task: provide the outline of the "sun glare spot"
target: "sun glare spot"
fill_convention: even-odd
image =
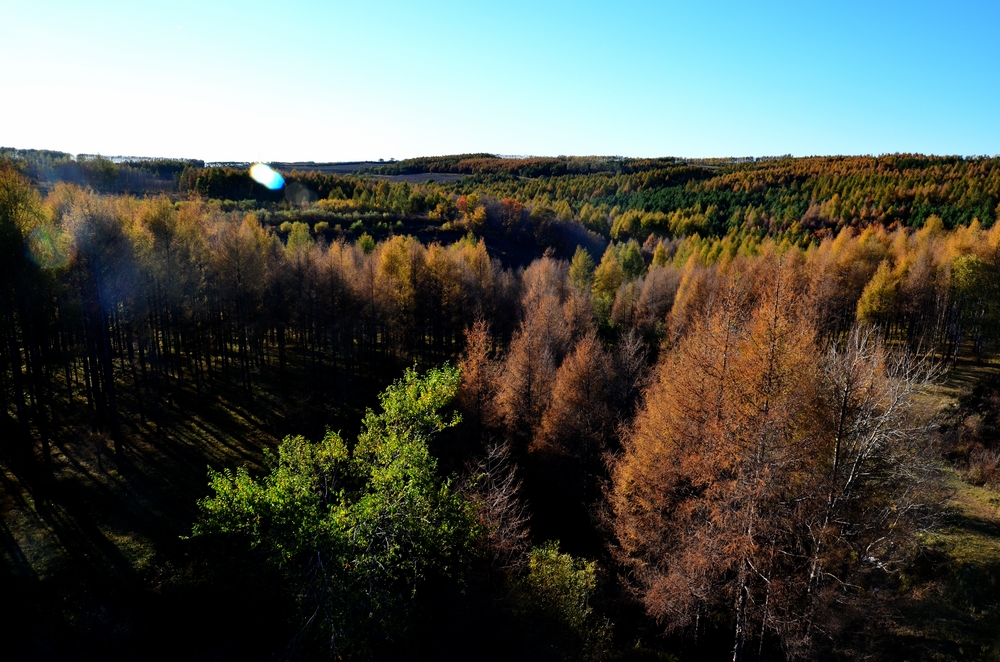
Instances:
[[[270,190],[276,190],[281,189],[284,185],[284,180],[281,174],[267,165],[262,163],[256,163],[250,167],[250,174],[253,179]]]

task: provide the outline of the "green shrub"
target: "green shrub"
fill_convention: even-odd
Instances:
[[[536,631],[538,637],[554,642],[565,659],[597,659],[607,651],[610,635],[607,625],[599,623],[589,602],[596,587],[596,564],[558,551],[558,542],[549,542],[539,547],[533,548],[529,554],[527,574],[513,582],[512,599],[514,610],[528,628]]]
[[[376,243],[372,236],[365,231],[358,240],[358,245],[365,254],[369,254],[376,248]]]

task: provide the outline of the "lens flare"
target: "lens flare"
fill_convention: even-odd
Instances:
[[[285,188],[285,197],[287,201],[297,205],[307,205],[317,200],[317,194],[301,184],[297,182],[291,182]]]
[[[73,244],[71,235],[60,228],[49,226],[43,226],[34,230],[27,238],[27,246],[30,257],[38,266],[44,269],[57,269],[67,266],[73,257]]]
[[[253,179],[270,190],[276,190],[281,189],[284,185],[284,180],[281,174],[267,165],[262,163],[254,163],[250,169],[250,174]]]

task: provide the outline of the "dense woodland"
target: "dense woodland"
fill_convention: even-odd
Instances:
[[[283,189],[271,192],[239,167],[4,149],[0,151],[0,375],[4,585],[26,609],[6,635],[25,656],[124,656],[299,658],[757,659],[956,656],[947,635],[911,634],[924,598],[979,617],[961,635],[986,659],[1000,644],[974,632],[1000,626],[995,594],[950,588],[948,562],[932,537],[955,516],[942,506],[957,483],[992,494],[1000,479],[996,384],[989,377],[1000,325],[1000,159],[919,156],[737,159],[503,158],[480,154],[401,161],[346,175],[288,171]],[[962,370],[982,370],[983,381],[942,410],[934,394]],[[111,536],[75,500],[133,517]],[[962,576],[1000,580],[1000,556]],[[179,638],[183,650],[144,648],[155,638]],[[115,561],[113,572],[92,560],[88,544]],[[200,433],[179,446],[179,430],[196,419]],[[436,172],[466,175],[455,183],[435,183]],[[51,549],[26,541],[53,530]],[[1000,524],[984,520],[987,534],[1000,538]],[[398,179],[426,172],[423,185]]]

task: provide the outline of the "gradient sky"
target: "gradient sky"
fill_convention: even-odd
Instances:
[[[545,155],[708,156],[921,153],[975,155],[1000,153],[1000,2],[773,2],[756,6],[743,2],[337,2],[179,1],[167,3],[30,0],[0,0],[0,145],[92,153],[202,158],[208,160],[356,160],[470,152]]]

